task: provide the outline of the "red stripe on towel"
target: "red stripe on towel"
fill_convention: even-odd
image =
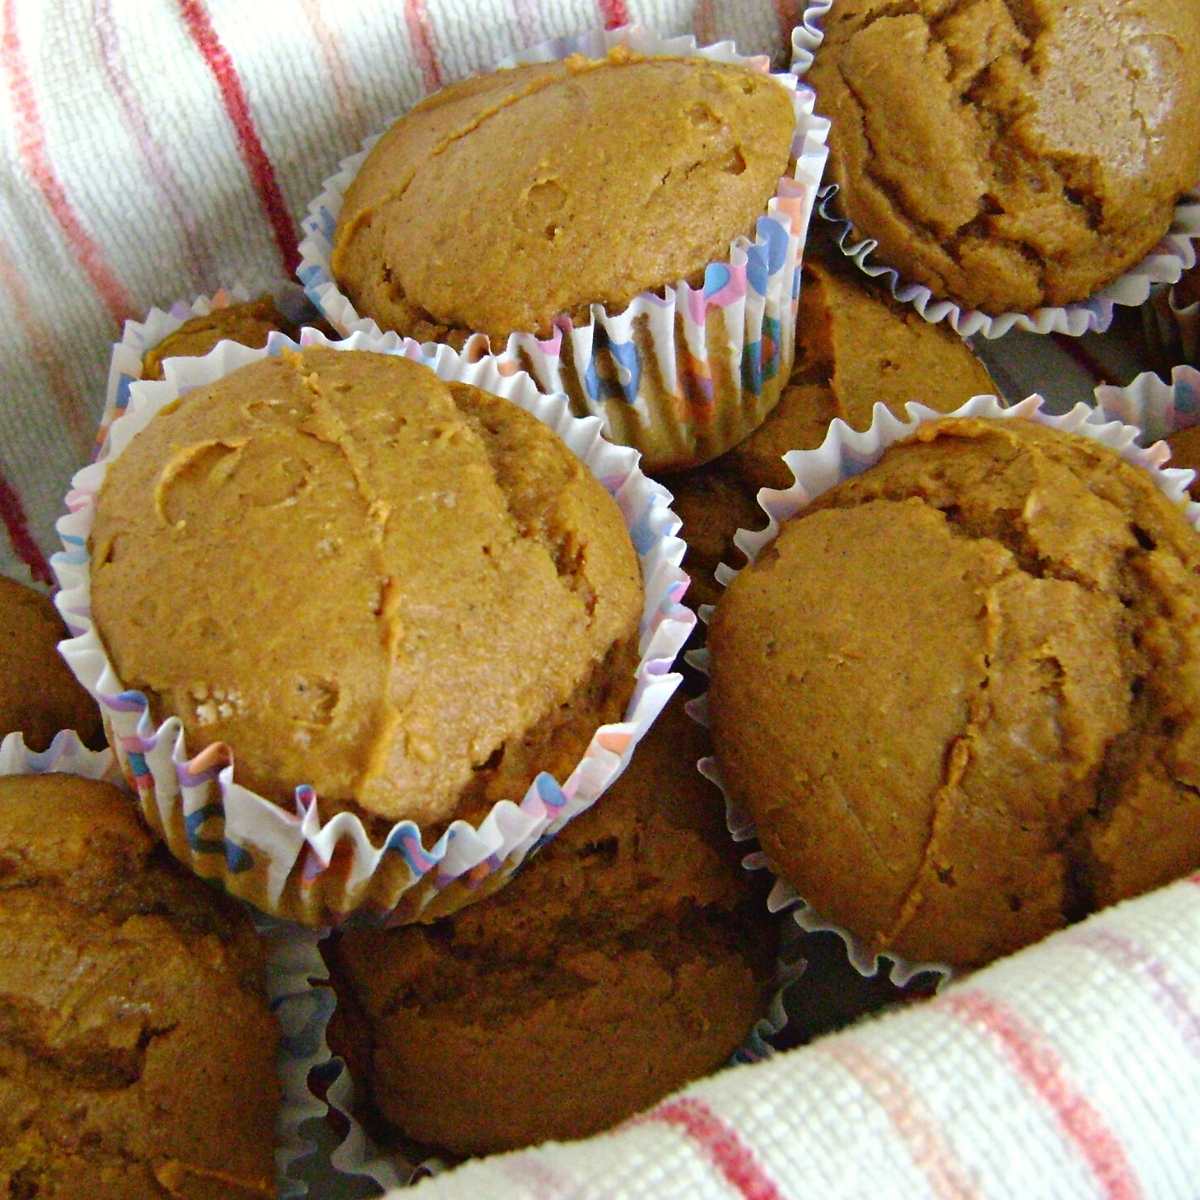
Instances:
[[[218,38],[207,10],[201,0],[179,0],[179,7],[188,31],[215,80],[228,116],[234,128],[241,154],[271,226],[285,272],[292,274],[299,260],[296,230],[289,215],[270,160],[266,154],[251,114],[245,91],[228,51]]]
[[[970,1025],[983,1030],[998,1045],[1014,1071],[1047,1106],[1067,1140],[1075,1145],[1100,1185],[1100,1194],[1112,1200],[1135,1200],[1143,1194],[1119,1140],[1105,1122],[1101,1114],[1069,1078],[1059,1054],[1037,1031],[1027,1026],[1017,1014],[996,999],[972,988],[951,993],[935,1003]]]
[[[612,29],[629,24],[630,20],[628,11],[624,0],[598,0],[598,7],[603,18],[606,29]]]
[[[422,73],[423,82],[426,92],[433,92],[442,85],[442,75],[436,52],[434,35],[424,0],[405,0],[405,16],[411,43]]]
[[[17,151],[23,168],[40,193],[53,219],[62,231],[73,254],[114,321],[119,324],[133,309],[129,297],[108,263],[99,246],[83,226],[50,161],[45,132],[24,58],[17,27],[14,0],[4,0],[4,27],[0,45],[0,62],[6,75],[15,118]]]
[[[47,561],[29,532],[27,518],[18,495],[0,472],[0,520],[5,526],[11,547],[16,555],[29,569],[34,582],[53,583],[53,577]]]
[[[763,1167],[752,1149],[733,1127],[697,1098],[682,1097],[664,1103],[632,1120],[629,1124],[659,1123],[669,1125],[684,1132],[702,1149],[725,1180],[745,1200],[783,1200],[783,1195]]]

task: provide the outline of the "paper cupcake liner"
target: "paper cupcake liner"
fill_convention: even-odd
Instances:
[[[97,497],[109,463],[166,403],[237,368],[299,346],[278,332],[262,350],[224,342],[204,358],[167,359],[165,381],[133,384],[127,412],[113,424],[104,457],[76,474],[58,530],[65,549],[51,560],[61,587],[55,602],[73,636],[59,646],[79,680],[98,702],[122,767],[148,821],[180,860],[265,912],[313,927],[336,923],[354,910],[377,920],[400,923],[450,912],[493,889],[532,851],[593,802],[613,782],[681,679],[671,667],[695,620],[680,603],[688,581],[679,566],[685,549],[667,491],[640,473],[635,451],[602,440],[597,419],[572,417],[565,396],[542,395],[525,374],[507,375],[490,358],[472,362],[445,346],[422,347],[410,340],[388,347],[361,334],[337,343],[310,329],[303,332],[300,344],[397,353],[426,364],[444,379],[463,381],[511,400],[553,429],[615,498],[638,556],[645,590],[635,688],[622,722],[599,727],[579,764],[562,786],[547,773],[540,773],[519,802],[496,803],[478,827],[459,819],[429,848],[413,820],[395,823],[381,847],[373,844],[361,819],[350,811],[322,819],[319,798],[309,785],[297,786],[291,807],[268,800],[237,783],[232,758],[219,746],[188,749],[177,717],[154,725],[145,695],[125,689],[91,620],[88,543]]]
[[[142,362],[145,355],[192,317],[203,316],[239,303],[245,303],[262,294],[261,288],[253,294],[236,282],[231,288],[218,290],[210,296],[199,296],[190,302],[178,301],[167,309],[151,308],[142,321],[126,320],[121,339],[114,344],[106,387],[104,408],[97,431],[93,461],[100,457],[112,422],[124,412],[128,404],[131,385],[142,378]],[[316,316],[302,289],[291,281],[282,281],[270,292],[281,313],[296,325],[302,325]]]
[[[456,1161],[447,1161],[412,1144],[407,1154],[391,1148],[381,1148],[365,1131],[355,1116],[355,1087],[349,1068],[343,1059],[329,1052],[330,1069],[326,1098],[330,1108],[348,1131],[331,1156],[331,1161],[339,1173],[372,1181],[385,1190],[409,1185],[456,1165]],[[788,1023],[785,1001],[786,992],[804,974],[805,962],[795,954],[784,930],[783,941],[777,961],[775,989],[764,1014],[754,1025],[743,1042],[718,1071],[746,1063],[761,1061],[775,1053],[771,1040],[779,1036]],[[326,966],[323,962],[319,974],[313,973],[312,978],[320,980],[327,997],[323,1005],[326,1010],[325,1027],[337,1004]]]
[[[299,934],[275,924],[268,953],[266,980],[268,1001],[282,1023],[278,1065],[282,1089],[281,1104],[276,1126],[276,1184],[279,1196],[288,1200],[306,1195],[308,1189],[299,1174],[299,1165],[313,1148],[301,1134],[301,1126],[315,1114],[321,1115],[307,1086],[308,1069],[319,1061],[296,1035],[295,1010],[304,1004],[302,994],[313,990],[302,976],[308,960],[300,959],[301,971],[296,971],[297,950],[314,941],[312,934]],[[58,732],[48,749],[38,753],[26,747],[21,733],[11,733],[0,740],[0,776],[58,773],[107,782],[124,789],[124,781],[111,749],[96,752],[87,748],[73,731]]]
[[[1176,366],[1169,382],[1150,372],[1140,374],[1126,387],[1100,385],[1095,390],[1097,408],[1093,412],[1094,422],[1118,421],[1139,428],[1139,442],[1158,458],[1160,465],[1169,460],[1169,448],[1160,440],[1178,431],[1200,423],[1200,369],[1188,366]],[[1164,473],[1187,478],[1184,487],[1191,482],[1191,470],[1172,468]]]
[[[1155,289],[1142,311],[1145,331],[1151,350],[1162,363],[1187,363],[1200,366],[1200,301],[1181,306],[1177,304],[1175,287]]]
[[[904,280],[900,270],[872,259],[878,241],[858,233],[852,222],[840,216],[832,206],[839,185],[830,183],[820,189],[818,212],[835,227],[838,249],[869,277],[883,278],[897,302],[910,304],[930,323],[945,321],[962,337],[978,335],[991,339],[1002,337],[1014,328],[1041,335],[1055,333],[1073,336],[1105,332],[1111,324],[1116,306],[1139,306],[1147,301],[1153,284],[1176,283],[1182,272],[1196,264],[1195,240],[1200,238],[1200,187],[1187,193],[1177,203],[1170,229],[1145,258],[1089,298],[1062,306],[1043,306],[1029,313],[1009,312],[993,315],[960,306],[948,299],[938,297],[926,286]],[[793,72],[801,79],[808,72],[823,40],[822,23],[832,5],[832,0],[810,0],[792,34]]]
[[[1160,490],[1174,503],[1183,507],[1190,524],[1200,532],[1200,505],[1188,500],[1186,488],[1192,477],[1191,471],[1162,468],[1169,453],[1161,442],[1147,449],[1138,444],[1140,430],[1081,403],[1059,416],[1042,410],[1043,398],[1036,393],[1008,408],[995,396],[977,395],[948,415],[910,401],[903,419],[878,402],[874,407],[870,429],[858,433],[839,419],[833,420],[822,446],[812,450],[793,450],[783,456],[795,483],[786,490],[760,489],[757,500],[768,522],[762,530],[739,529],[733,541],[751,563],[778,535],[782,524],[817,496],[876,463],[890,446],[912,435],[922,423],[953,418],[985,418],[991,420],[1028,420],[1103,443],[1127,462],[1150,472]],[[873,954],[857,936],[843,926],[824,917],[798,894],[763,852],[757,851],[743,860],[749,869],[769,869],[777,878],[767,903],[772,910],[792,909],[797,923],[808,932],[829,931],[840,936],[852,965],[864,976],[876,975],[881,959],[889,960],[888,977],[898,987],[903,987],[916,975],[928,972],[939,976],[939,990],[956,972],[944,963],[914,961],[884,949]],[[752,818],[727,790],[714,757],[700,760],[697,768],[726,795],[728,825],[737,841],[747,841],[757,836]],[[708,724],[707,693],[688,704],[689,714],[702,724]],[[689,653],[688,660],[698,669],[709,674],[709,652],[706,648]],[[715,577],[723,587],[738,574],[738,570],[721,563]],[[707,624],[713,609],[704,605],[699,616]],[[1196,372],[1191,373],[1189,386],[1196,384]]]
[[[543,390],[566,392],[576,414],[600,416],[606,436],[644,451],[648,470],[688,465],[719,454],[748,434],[772,410],[791,371],[803,245],[825,162],[828,122],[812,114],[812,96],[789,74],[775,75],[792,91],[796,122],[792,173],[782,179],[757,224],[754,240],[739,235],[731,244],[728,259],[708,264],[701,287],[682,280],[657,292],[642,292],[620,313],[593,303],[587,323],[576,327],[566,315],[555,319],[552,337],[542,340],[530,333],[513,333],[498,354],[503,372],[530,371]],[[343,161],[308,209],[298,275],[314,304],[338,331],[382,334],[375,321],[358,313],[332,277],[330,261],[334,233],[346,190],[378,136]],[[647,55],[696,56],[768,72],[769,59],[739,56],[730,41],[700,48],[692,37],[660,38],[637,26],[607,32],[597,31],[546,42],[501,61],[500,67],[557,60],[578,52],[594,59],[618,44]],[[485,334],[472,334],[466,346],[472,355],[491,350]]]

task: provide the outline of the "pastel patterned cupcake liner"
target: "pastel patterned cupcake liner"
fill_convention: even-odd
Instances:
[[[240,284],[236,283],[228,289],[220,289],[212,294],[197,297],[190,302],[178,301],[166,309],[152,308],[141,321],[126,320],[121,339],[114,344],[106,386],[104,407],[97,432],[93,460],[101,455],[111,423],[123,413],[128,405],[131,385],[142,379],[142,362],[145,355],[191,318],[208,314],[255,298]],[[270,292],[281,313],[296,325],[301,325],[317,316],[299,285],[284,280]]]
[[[1145,331],[1152,350],[1161,362],[1200,365],[1200,301],[1182,305],[1177,302],[1176,287],[1155,289],[1142,311]]]
[[[962,337],[978,335],[991,339],[1002,337],[1014,328],[1041,335],[1056,333],[1074,336],[1108,331],[1117,305],[1139,307],[1149,298],[1153,284],[1175,283],[1196,261],[1195,241],[1200,238],[1200,186],[1178,200],[1170,229],[1144,259],[1089,298],[1066,305],[1041,307],[1030,313],[1009,312],[995,315],[960,306],[948,299],[938,297],[926,286],[907,281],[896,268],[872,259],[878,241],[857,231],[852,222],[837,214],[834,202],[839,186],[831,182],[820,189],[818,208],[821,218],[833,224],[839,250],[870,278],[882,278],[897,301],[910,304],[930,323],[945,321]],[[810,0],[792,34],[793,72],[802,79],[809,70],[823,40],[822,22],[832,6],[832,0]]]
[[[306,996],[314,990],[303,975],[309,964],[302,949],[313,940],[313,935],[272,924],[267,956],[266,989],[268,1002],[282,1023],[278,1065],[282,1093],[280,1110],[276,1124],[276,1186],[281,1200],[294,1200],[308,1193],[299,1165],[314,1150],[311,1142],[303,1135],[302,1126],[313,1117],[323,1115],[324,1109],[317,1105],[307,1085],[308,1072],[322,1061],[318,1048],[298,1037],[297,1014],[312,1004]],[[0,776],[58,773],[107,782],[124,789],[124,781],[111,749],[96,752],[87,748],[73,731],[60,731],[46,750],[38,753],[26,747],[21,733],[10,733],[0,741]]]
[[[1139,442],[1160,458],[1160,465],[1169,459],[1169,448],[1160,440],[1178,431],[1200,424],[1200,369],[1189,366],[1176,366],[1168,382],[1151,372],[1141,373],[1126,387],[1102,385],[1095,388],[1096,404],[1093,419],[1098,423],[1117,421],[1139,428]],[[1190,476],[1190,471],[1171,469],[1180,474]]]
[[[740,235],[731,244],[728,260],[710,263],[698,288],[683,280],[658,292],[642,292],[620,313],[593,303],[587,323],[577,326],[566,316],[558,317],[549,339],[514,332],[503,348],[491,348],[485,334],[470,335],[468,353],[496,352],[505,372],[529,369],[543,390],[566,392],[576,413],[601,417],[607,437],[645,450],[651,468],[715,457],[754,429],[774,406],[792,368],[802,251],[825,160],[828,122],[812,115],[812,97],[788,74],[773,75],[792,92],[796,123],[791,174],[781,179],[751,239]],[[342,162],[304,217],[299,277],[312,301],[339,332],[382,333],[375,321],[359,313],[331,276],[332,243],[345,192],[379,135]],[[575,53],[598,58],[618,44],[647,55],[696,56],[768,72],[769,59],[738,56],[730,41],[700,48],[692,37],[660,38],[636,26],[607,32],[595,31],[541,44],[497,64],[502,67],[561,59]],[[669,441],[672,450],[666,458],[654,446]],[[654,428],[653,444],[639,431]]]
[[[411,820],[397,822],[377,846],[356,814],[346,811],[324,818],[319,797],[309,785],[297,785],[291,805],[275,803],[238,784],[232,755],[225,746],[188,747],[177,717],[155,725],[145,695],[126,689],[109,658],[91,617],[88,543],[97,499],[108,465],[164,405],[193,388],[207,384],[245,365],[299,346],[274,332],[266,348],[254,350],[227,341],[203,358],[168,359],[163,382],[135,382],[126,414],[114,422],[103,457],[75,475],[58,529],[65,549],[51,560],[61,588],[55,600],[72,636],[59,647],[80,681],[98,702],[119,761],[151,827],[161,834],[176,857],[266,913],[314,927],[338,922],[354,911],[381,922],[400,923],[450,912],[496,888],[526,856],[597,799],[617,775],[681,679],[670,669],[695,620],[680,603],[688,581],[679,566],[684,550],[668,492],[639,471],[636,452],[604,441],[597,419],[572,417],[565,396],[541,394],[526,374],[504,374],[493,359],[470,361],[447,347],[395,341],[386,346],[361,334],[337,343],[308,328],[299,344],[400,354],[429,366],[443,378],[477,386],[517,403],[554,430],[614,497],[638,554],[645,591],[635,688],[623,721],[598,728],[579,764],[562,785],[543,771],[519,800],[496,803],[478,827],[458,819],[428,848],[419,827]]]
[[[1080,402],[1062,416],[1044,411],[1042,397],[1035,394],[1008,408],[995,396],[975,396],[949,415],[909,402],[903,418],[876,403],[870,428],[858,433],[839,419],[833,421],[822,445],[814,450],[793,450],[783,456],[795,482],[786,490],[760,489],[757,500],[768,522],[762,530],[739,529],[733,541],[751,563],[776,539],[783,523],[821,494],[876,463],[890,446],[912,435],[921,424],[949,418],[983,418],[991,420],[1027,420],[1098,441],[1117,453],[1123,460],[1150,472],[1160,490],[1173,502],[1183,507],[1190,523],[1200,532],[1200,504],[1189,502],[1186,490],[1192,472],[1162,467],[1169,454],[1161,442],[1147,449],[1138,444],[1140,430]],[[889,978],[899,988],[924,972],[940,976],[939,988],[955,974],[943,963],[913,961],[885,950],[873,954],[854,933],[821,914],[803,899],[763,852],[755,851],[744,860],[749,869],[769,869],[777,878],[767,902],[772,911],[790,910],[805,931],[830,931],[840,936],[852,965],[864,976],[875,975],[886,958]],[[726,798],[728,822],[736,840],[748,841],[757,836],[753,820],[726,788],[715,757],[700,760],[698,770],[720,787]],[[688,705],[689,714],[703,724],[708,724],[707,693]],[[709,671],[709,651],[705,648],[688,653],[688,661],[707,675]],[[725,587],[739,572],[724,563],[716,571],[717,581]],[[699,616],[707,624],[713,606],[704,606]]]
[[[327,1103],[347,1132],[331,1156],[332,1164],[340,1174],[368,1179],[385,1190],[412,1184],[427,1176],[439,1173],[455,1165],[410,1143],[406,1154],[391,1148],[381,1148],[366,1132],[356,1117],[355,1085],[349,1068],[343,1059],[328,1052],[329,1065],[323,1073],[328,1078],[322,1079]],[[784,1001],[787,991],[804,974],[805,962],[796,955],[785,930],[776,970],[775,989],[764,1015],[756,1022],[744,1041],[720,1070],[765,1059],[775,1052],[772,1043],[789,1023]],[[322,960],[319,970],[310,971],[310,978],[319,981],[317,990],[325,993],[326,1025],[336,1006],[327,966]]]

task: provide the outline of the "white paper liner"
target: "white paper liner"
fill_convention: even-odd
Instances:
[[[1155,374],[1148,372],[1140,374],[1126,387],[1102,385],[1095,389],[1097,407],[1093,414],[1094,422],[1117,421],[1139,428],[1139,442],[1157,456],[1161,465],[1168,461],[1170,448],[1160,440],[1180,430],[1200,424],[1200,370],[1190,366],[1178,366],[1173,369],[1170,381],[1165,381]],[[1171,467],[1166,473],[1185,477],[1190,484],[1193,471]]]
[[[545,341],[529,333],[513,333],[498,354],[504,371],[530,370],[543,390],[567,392],[576,413],[600,416],[606,436],[638,446],[647,455],[647,470],[701,459],[665,457],[637,434],[640,425],[671,429],[674,446],[695,448],[695,430],[720,429],[719,442],[701,456],[712,457],[736,443],[760,423],[774,405],[792,367],[803,245],[827,155],[828,120],[812,115],[812,96],[787,73],[775,75],[793,94],[796,123],[793,173],[781,179],[752,240],[740,235],[731,243],[729,259],[708,264],[702,286],[694,288],[684,280],[655,292],[642,292],[620,313],[593,303],[587,324],[576,327],[565,315],[556,319],[554,333]],[[304,218],[298,275],[310,299],[333,326],[344,334],[360,331],[379,336],[382,331],[373,319],[360,315],[333,279],[330,263],[334,233],[346,190],[380,135],[374,135],[328,179]],[[597,59],[619,44],[646,55],[697,56],[768,72],[769,60],[738,55],[731,41],[700,48],[692,36],[661,38],[636,25],[610,31],[598,30],[545,42],[501,61],[497,67],[558,60],[576,52]],[[715,308],[724,315],[721,338],[708,336],[708,315]],[[492,350],[484,334],[473,334],[466,345],[472,355]],[[648,332],[648,338],[634,336],[639,327]],[[714,379],[721,385],[714,402]]]
[[[315,940],[310,933],[286,929],[276,923],[271,927],[275,934],[268,949],[266,977],[267,998],[282,1024],[277,1062],[282,1090],[280,1109],[276,1124],[276,1184],[281,1200],[306,1196],[308,1188],[297,1174],[298,1165],[313,1149],[301,1133],[301,1125],[314,1115],[323,1115],[307,1086],[308,1070],[320,1060],[295,1035],[295,1011],[305,1004],[301,993],[313,991],[296,967],[298,956],[302,968],[307,966],[302,951]],[[0,741],[0,776],[57,773],[106,782],[125,790],[123,777],[111,750],[93,751],[83,744],[74,731],[60,731],[46,750],[38,753],[26,747],[21,733],[10,733]]]
[[[178,301],[167,309],[151,308],[142,321],[126,320],[121,339],[114,344],[106,386],[104,407],[97,431],[93,461],[100,456],[111,424],[128,406],[130,385],[142,378],[142,362],[145,355],[192,317],[203,316],[235,304],[248,302],[261,293],[261,288],[253,295],[238,282],[228,288],[194,298],[191,302]],[[291,281],[281,281],[270,292],[281,313],[299,327],[315,315],[302,289]]]
[[[639,558],[645,591],[635,688],[622,722],[599,727],[575,770],[562,786],[543,771],[519,802],[498,801],[478,827],[459,819],[428,849],[414,821],[395,823],[382,846],[373,845],[361,820],[349,811],[321,820],[319,798],[308,785],[297,786],[290,810],[237,784],[233,765],[216,746],[189,751],[177,717],[154,727],[144,695],[124,689],[91,621],[88,542],[97,495],[111,459],[174,397],[298,344],[275,332],[265,348],[256,350],[225,341],[205,357],[168,359],[163,380],[133,384],[127,413],[113,424],[104,457],[76,474],[58,530],[65,549],[51,559],[62,590],[54,599],[72,635],[59,648],[81,682],[99,703],[119,760],[149,822],[180,860],[265,912],[312,926],[336,923],[353,910],[392,924],[447,913],[478,897],[485,882],[497,883],[570,819],[591,805],[617,776],[681,679],[670,670],[696,619],[680,602],[689,580],[679,567],[685,548],[667,491],[639,471],[636,451],[605,442],[597,418],[573,418],[563,395],[542,395],[525,374],[503,375],[494,359],[471,362],[444,345],[423,348],[411,340],[386,345],[360,334],[338,343],[309,328],[301,334],[301,344],[401,354],[430,366],[441,378],[465,382],[513,401],[553,429],[615,498]]]
[[[409,1157],[392,1149],[380,1149],[354,1117],[355,1101],[354,1083],[349,1068],[343,1059],[327,1051],[330,1079],[325,1095],[329,1106],[349,1130],[330,1158],[334,1166],[341,1174],[370,1179],[384,1189],[407,1186],[454,1166],[433,1154],[422,1153],[414,1144]],[[785,929],[776,968],[775,989],[764,1015],[754,1025],[744,1041],[718,1071],[741,1064],[760,1061],[776,1053],[770,1041],[782,1032],[788,1021],[785,1005],[786,992],[804,973],[805,961],[797,955]],[[311,977],[320,979],[327,997],[322,1006],[326,1011],[321,1037],[336,1004],[327,966],[322,962],[320,973],[310,972]]]
[[[875,464],[890,446],[912,435],[921,423],[954,418],[981,418],[1001,420],[1028,420],[1103,443],[1127,462],[1151,472],[1157,486],[1173,502],[1183,507],[1190,524],[1200,532],[1200,504],[1189,501],[1186,489],[1193,472],[1163,468],[1168,449],[1160,442],[1147,449],[1138,444],[1140,430],[1081,403],[1059,416],[1042,410],[1043,398],[1035,393],[1009,408],[995,396],[977,395],[949,414],[910,402],[904,419],[876,403],[870,428],[858,433],[840,419],[834,419],[821,446],[812,450],[792,450],[783,456],[795,483],[786,490],[760,489],[757,500],[769,523],[761,530],[738,529],[733,541],[751,563],[778,535],[781,524],[822,493]],[[767,902],[772,911],[793,908],[796,921],[805,931],[830,931],[840,936],[853,967],[866,977],[878,973],[880,958],[889,961],[888,975],[892,983],[902,988],[916,975],[927,972],[937,975],[939,991],[956,973],[948,964],[910,960],[885,950],[873,955],[852,932],[822,916],[787,883],[762,850],[743,860],[748,869],[770,869],[777,879]],[[726,797],[728,824],[736,840],[745,841],[756,836],[753,820],[726,789],[715,758],[700,760],[698,770],[718,786]],[[687,705],[689,716],[708,725],[707,693]],[[688,653],[687,660],[698,669],[709,674],[709,651],[705,648]],[[739,572],[724,562],[716,570],[717,581],[725,587]],[[703,605],[699,614],[706,625],[714,608]]]
[[[1144,322],[1149,339],[1161,358],[1167,362],[1200,365],[1200,302],[1183,305],[1177,304],[1176,287],[1155,289],[1143,311]]]
[[[1008,312],[994,316],[935,296],[928,287],[904,280],[897,269],[871,259],[878,241],[860,235],[851,222],[838,215],[833,204],[839,185],[830,183],[819,190],[818,213],[835,226],[838,248],[871,278],[883,278],[898,301],[910,304],[930,323],[945,321],[963,338],[979,334],[988,339],[1000,338],[1014,328],[1042,335],[1056,333],[1072,336],[1105,332],[1111,324],[1116,306],[1139,306],[1147,301],[1153,284],[1177,282],[1182,272],[1196,264],[1195,240],[1200,238],[1200,186],[1180,198],[1169,230],[1144,259],[1089,298],[1062,306],[1045,306],[1028,313]],[[801,79],[808,72],[823,40],[822,22],[832,6],[832,0],[810,0],[792,34],[793,72]]]

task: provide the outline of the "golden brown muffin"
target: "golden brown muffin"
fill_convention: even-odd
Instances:
[[[812,449],[822,444],[834,417],[860,431],[871,426],[873,404],[882,403],[902,417],[906,403],[914,400],[942,412],[952,411],[975,394],[998,394],[998,387],[964,341],[945,326],[928,323],[909,306],[896,303],[886,291],[869,285],[860,274],[830,259],[809,256],[805,263],[797,327],[796,366],[776,408],[753,434],[720,459],[694,471],[668,478],[689,549],[686,564],[693,581],[687,597],[692,604],[716,603],[720,592],[713,575],[718,563],[739,564],[743,559],[731,543],[737,528],[761,529],[767,522],[755,499],[760,488],[786,489],[793,479],[781,456],[791,449]]]
[[[1051,0],[1014,4],[1004,0],[915,0],[898,6],[890,0],[839,0],[824,22],[825,38],[807,78],[817,92],[817,110],[831,118],[830,163],[842,211],[861,235],[878,240],[878,258],[939,295],[992,314],[1085,299],[1142,259],[1169,228],[1177,198],[1200,179],[1200,12],[1194,0],[1093,1]]]
[[[274,1196],[274,1122],[280,1098],[274,1060],[278,1032],[263,992],[264,950],[243,910],[175,867],[140,824],[129,799],[107,784],[61,775],[0,778],[0,1145],[0,1195],[15,1198],[113,1200],[238,1200]]]
[[[778,539],[725,591],[710,630],[712,730],[724,780],[754,816],[764,848],[801,895],[875,949],[968,967],[1012,951],[1099,907],[1160,885],[1200,864],[1200,539],[1149,476],[1098,444],[1025,421],[942,421],[926,424],[869,470],[822,495],[785,525]]]
[[[179,356],[195,357],[207,354],[222,340],[230,340],[252,348],[264,347],[271,331],[280,331],[294,338],[299,329],[278,311],[268,294],[254,300],[216,309],[211,313],[192,317],[145,354],[142,361],[142,378],[156,380],[163,379],[162,362],[167,358]]]
[[[615,502],[554,433],[515,404],[465,385],[443,383],[430,369],[400,357],[312,348],[253,364],[187,396],[157,416],[110,467],[98,500],[91,547],[95,623],[123,684],[147,694],[155,719],[178,715],[193,749],[218,741],[233,747],[240,782],[283,803],[305,782],[327,800],[391,822],[409,817],[425,825],[478,815],[500,797],[520,798],[539,769],[566,777],[601,723],[619,719],[632,690],[642,596],[638,562]]]
[[[0,738],[11,732],[22,732],[27,747],[44,751],[59,730],[74,730],[86,744],[99,749],[105,742],[99,709],[87,692],[78,684],[57,650],[57,642],[69,636],[51,601],[37,591],[0,576]]]
[[[466,1155],[495,1152],[552,1139],[582,1137],[608,1127],[725,1062],[766,1010],[776,935],[757,882],[739,866],[739,853],[724,827],[722,798],[694,769],[705,742],[677,700],[661,717],[619,781],[592,809],[575,819],[499,894],[432,925],[345,933],[330,953],[332,979],[338,995],[339,1042],[383,1117],[416,1140]]]
[[[642,58],[619,48],[600,61],[581,58],[502,70],[444,88],[397,122],[374,147],[346,194],[335,237],[332,272],[358,309],[386,328],[424,339],[451,340],[481,330],[499,347],[514,330],[548,336],[555,315],[582,314],[593,301],[620,309],[641,292],[701,273],[709,261],[726,257],[733,237],[751,233],[787,167],[795,122],[788,92],[761,73],[701,59]]]
[[[1177,431],[1164,439],[1171,450],[1170,466],[1200,472],[1200,426],[1193,426]],[[1200,499],[1200,473],[1197,478],[1193,480],[1188,489],[1193,499]]]

